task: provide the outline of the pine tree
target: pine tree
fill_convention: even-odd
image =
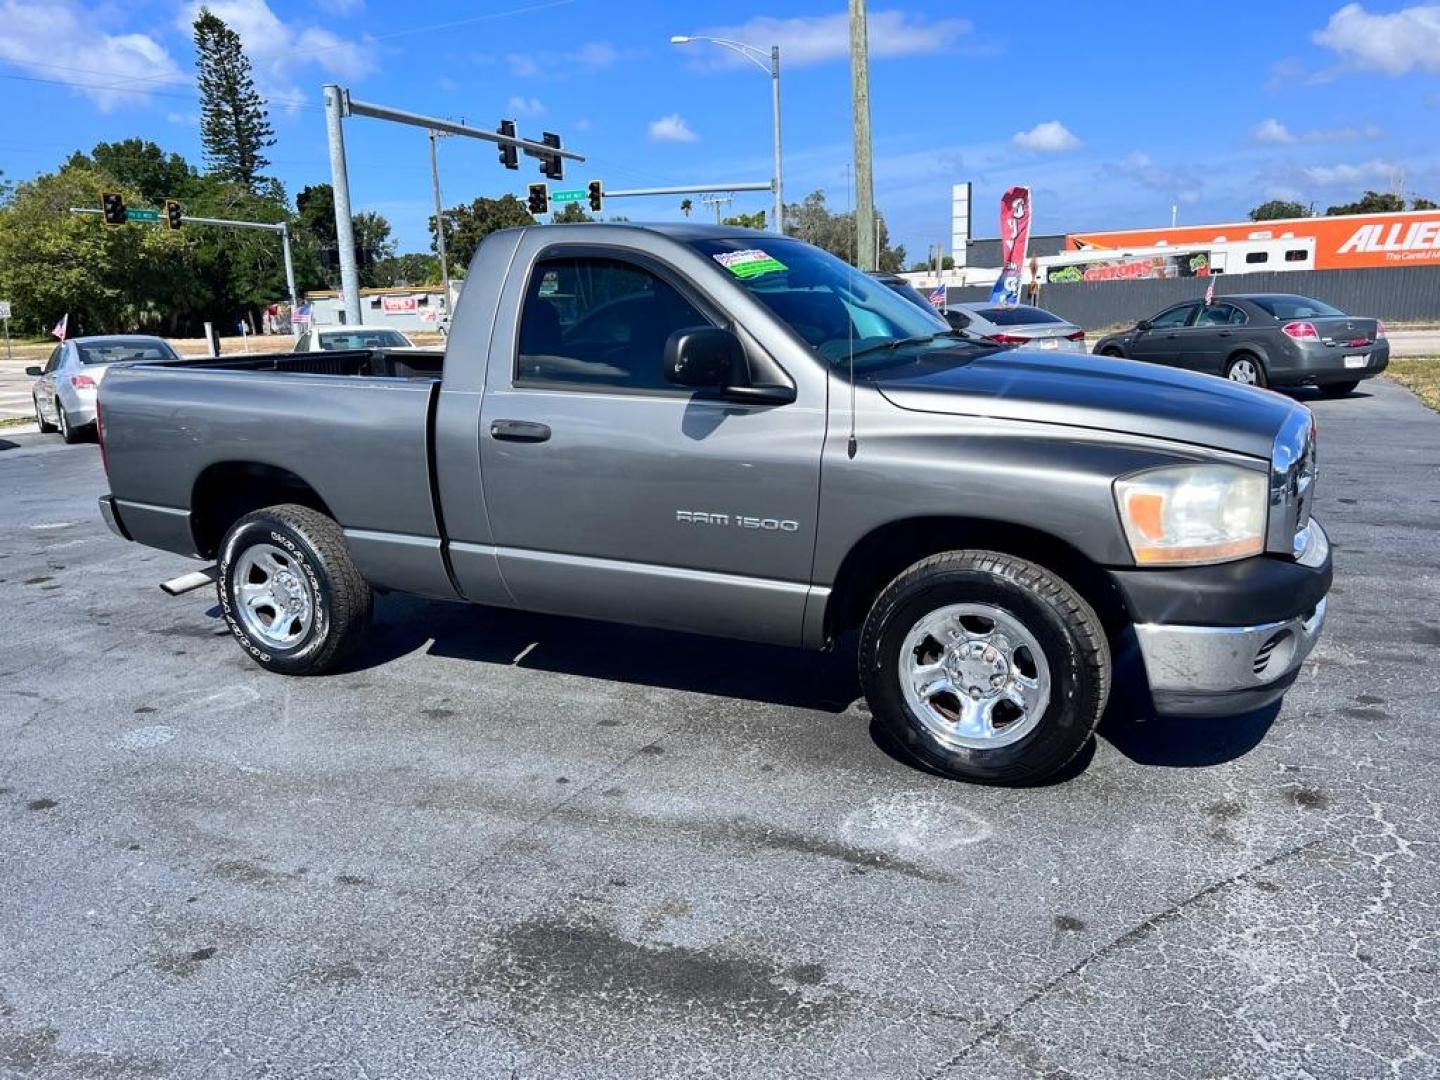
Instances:
[[[193,25],[202,113],[201,137],[209,172],[253,189],[270,163],[262,151],[276,143],[264,101],[254,86],[250,61],[243,51],[239,36],[207,8],[202,8]]]

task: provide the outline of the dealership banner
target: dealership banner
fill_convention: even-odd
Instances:
[[[398,314],[415,313],[418,308],[418,297],[413,296],[382,296],[382,312],[389,314]]]
[[[1031,199],[1028,187],[1016,186],[1005,192],[1001,199],[1000,216],[1000,235],[1002,267],[990,298],[990,303],[1000,305],[1013,305],[1019,302],[1020,269],[1023,264],[1028,244],[1031,215]]]

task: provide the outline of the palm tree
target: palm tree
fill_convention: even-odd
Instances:
[[[680,207],[684,215],[688,218],[693,208],[692,199],[686,198],[681,201]]]

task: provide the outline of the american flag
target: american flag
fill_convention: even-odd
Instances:
[[[68,324],[68,311],[57,323],[51,332],[54,337],[58,338],[61,342],[66,341]]]
[[[930,303],[938,309],[944,308],[947,301],[947,291],[945,286],[941,285],[936,287],[928,297]]]

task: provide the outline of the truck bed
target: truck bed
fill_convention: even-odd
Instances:
[[[221,358],[202,357],[162,363],[165,367],[209,370],[242,371],[437,380],[441,377],[444,355],[443,350],[378,349],[328,352],[241,355]]]

